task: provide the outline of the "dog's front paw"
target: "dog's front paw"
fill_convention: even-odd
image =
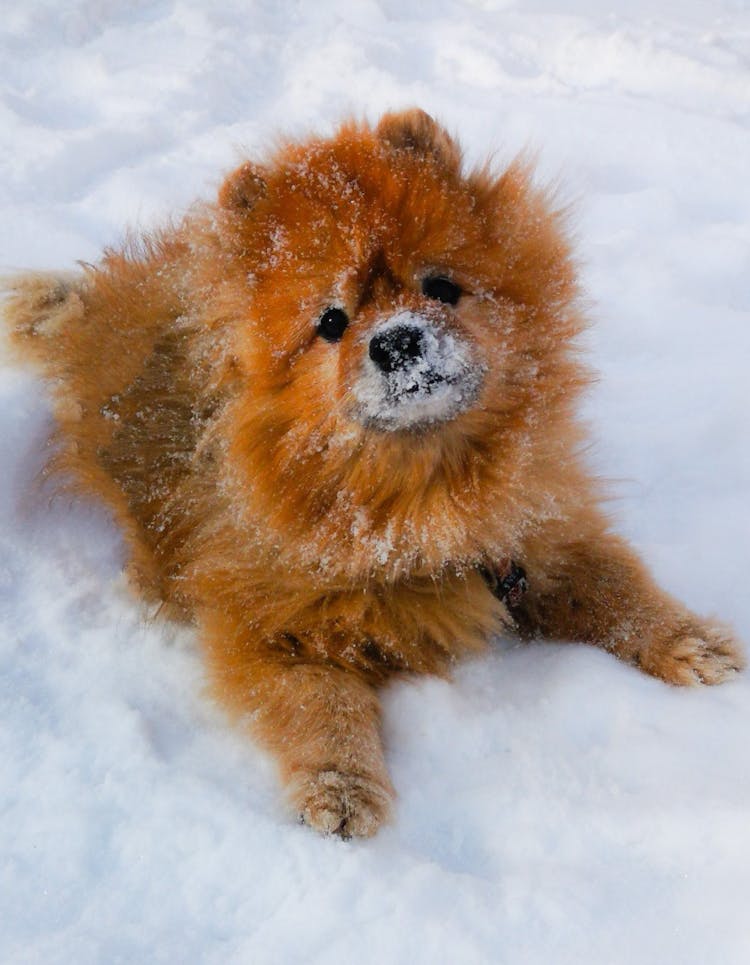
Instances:
[[[303,823],[324,834],[335,834],[345,839],[352,837],[369,837],[375,834],[383,822],[389,817],[392,803],[392,792],[390,788],[366,776],[329,769],[315,772],[297,773],[288,788],[291,800],[298,812]]]
[[[745,667],[745,659],[740,645],[726,629],[708,624],[702,624],[696,621],[640,653],[638,661],[643,670],[674,685],[682,686],[713,685],[723,682]]]

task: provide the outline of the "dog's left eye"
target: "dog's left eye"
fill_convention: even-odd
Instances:
[[[335,307],[329,307],[321,316],[317,325],[317,331],[326,341],[333,342],[339,341],[342,337],[349,323],[349,319],[346,313],[343,309]]]
[[[429,276],[422,281],[422,290],[423,294],[432,299],[437,300],[450,305],[456,305],[462,293],[462,288],[444,276]]]

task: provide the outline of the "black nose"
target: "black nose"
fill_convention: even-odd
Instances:
[[[374,336],[371,340],[369,346],[369,356],[383,372],[388,373],[408,367],[412,361],[421,357],[423,353],[423,334],[421,329],[406,325],[398,325]]]

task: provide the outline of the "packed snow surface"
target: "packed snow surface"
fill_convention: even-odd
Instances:
[[[718,689],[677,691],[581,644],[497,645],[490,657],[462,667],[453,684],[427,679],[395,685],[385,697],[387,756],[399,797],[395,823],[369,842],[319,838],[282,810],[273,764],[204,697],[202,665],[192,633],[149,620],[123,588],[121,540],[102,507],[33,496],[50,417],[41,386],[28,374],[4,365],[0,378],[0,957],[2,963],[470,963],[746,965],[750,958],[750,673]],[[29,0],[4,4],[0,25],[0,268],[68,268],[118,241],[126,225],[149,226],[215,190],[221,172],[284,133],[331,130],[345,112],[376,118],[382,110],[419,103],[461,135],[471,161],[539,151],[540,174],[569,202],[594,326],[587,338],[590,359],[601,375],[586,403],[595,469],[616,480],[613,513],[664,584],[701,612],[719,614],[750,642],[750,452],[748,364],[750,357],[750,5],[744,0],[569,0],[435,0],[327,0],[277,3],[243,0]]]

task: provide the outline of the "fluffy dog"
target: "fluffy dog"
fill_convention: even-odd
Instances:
[[[671,684],[719,683],[742,665],[740,650],[729,632],[694,615],[659,588],[626,542],[610,532],[598,489],[579,455],[581,435],[573,411],[586,380],[574,342],[583,325],[575,272],[560,216],[520,162],[497,175],[488,167],[466,172],[456,142],[425,113],[415,110],[384,116],[377,126],[347,122],[332,138],[285,144],[263,164],[244,163],[226,179],[215,203],[195,208],[180,224],[136,241],[69,276],[28,275],[16,280],[6,308],[14,343],[22,354],[36,361],[51,384],[59,429],[52,467],[80,491],[103,498],[126,533],[133,580],[145,595],[197,623],[218,698],[252,723],[257,738],[276,756],[291,804],[309,826],[344,836],[373,834],[389,813],[393,795],[380,742],[378,688],[396,673],[446,673],[458,657],[480,651],[497,631],[591,642]]]

